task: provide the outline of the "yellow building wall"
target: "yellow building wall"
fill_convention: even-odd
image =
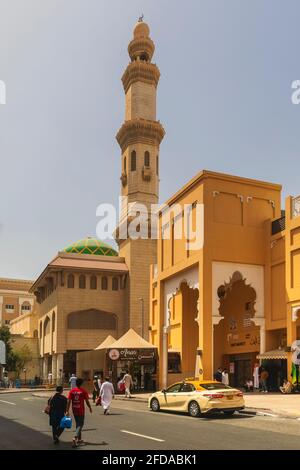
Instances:
[[[276,305],[273,316],[276,321],[285,321],[281,311],[284,304],[282,295],[284,288],[281,281],[284,267],[276,267],[271,275],[271,262],[268,258],[270,250],[266,248],[266,221],[281,217],[281,186],[212,172],[205,171],[198,175],[166,202],[170,205],[178,204],[184,212],[184,204],[204,203],[204,247],[193,251],[186,250],[186,238],[177,241],[172,235],[180,221],[180,216],[175,216],[175,221],[169,221],[161,215],[158,245],[157,275],[153,281],[158,292],[155,302],[151,296],[151,306],[155,321],[151,321],[152,336],[159,348],[160,358],[162,354],[162,333],[165,313],[164,296],[164,283],[197,263],[199,267],[198,329],[196,322],[190,324],[188,338],[193,341],[197,333],[197,345],[201,355],[200,368],[203,367],[205,378],[211,378],[213,374],[213,354],[218,355],[218,345],[213,345],[212,304],[212,263],[217,261],[266,267],[269,262],[269,278],[265,277],[266,289],[272,285],[271,277],[279,289],[273,289],[273,294],[265,292],[266,305],[269,301],[269,307],[265,309],[267,323],[271,321],[271,302]],[[183,343],[184,331],[182,320],[178,328],[171,325],[168,342],[179,347]],[[170,233],[170,240],[162,240],[162,232]],[[249,348],[246,341],[240,352],[248,352]],[[191,354],[196,355],[197,348],[193,346]],[[257,336],[259,329],[256,325],[254,332]],[[162,380],[162,371],[160,366],[160,380]],[[184,372],[190,372],[190,368]]]
[[[291,196],[286,199],[286,205],[285,248],[286,268],[285,272],[286,276],[286,290],[287,306],[286,310],[287,316],[287,346],[292,347],[294,341],[300,339],[300,266],[300,215],[295,204],[300,198],[292,198]],[[290,374],[292,363],[292,351],[288,353],[288,375]]]

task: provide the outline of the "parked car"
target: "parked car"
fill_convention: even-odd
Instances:
[[[216,381],[201,381],[194,379],[186,379],[185,381],[176,383],[166,389],[154,393],[150,396],[148,404],[151,410],[156,412],[163,410],[182,412],[186,412],[193,417],[197,417],[201,415],[206,416],[211,413],[218,412],[223,412],[227,415],[233,415],[235,411],[243,409],[245,405],[243,395],[241,391]]]

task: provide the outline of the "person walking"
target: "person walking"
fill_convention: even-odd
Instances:
[[[63,386],[56,386],[56,393],[48,400],[48,404],[50,408],[49,411],[49,419],[50,417],[49,423],[52,428],[53,440],[54,444],[59,444],[59,438],[64,430],[63,428],[60,428],[60,423],[66,412],[67,406],[67,398],[63,394]]]
[[[69,381],[71,388],[71,389],[76,388],[76,384],[77,378],[75,374],[73,372],[69,380]]]
[[[259,364],[257,363],[256,362],[254,366],[253,373],[254,389],[258,390],[259,388]]]
[[[98,376],[94,376],[93,385],[93,391],[92,395],[93,403],[95,403],[97,398],[99,397],[100,388],[99,387]]]
[[[113,385],[110,381],[109,377],[106,377],[104,382],[102,383],[100,391],[101,398],[101,402],[104,412],[105,415],[109,414],[109,410],[111,403],[111,402],[114,397],[114,389]]]
[[[219,382],[222,382],[222,368],[220,367],[219,366],[217,370],[214,374],[214,379]]]
[[[131,398],[130,387],[134,386],[133,385],[133,380],[131,375],[130,375],[128,370],[126,370],[126,372],[123,378],[123,382],[125,385],[125,397],[127,398]]]
[[[229,385],[229,375],[227,369],[224,369],[222,373],[222,383],[227,386]]]
[[[76,425],[75,437],[73,439],[73,447],[77,447],[83,443],[82,436],[82,430],[84,425],[85,411],[85,402],[92,414],[92,409],[91,405],[89,401],[89,396],[87,391],[82,387],[83,381],[81,378],[76,378],[76,387],[70,390],[68,397],[67,408],[66,416],[69,416],[69,410],[72,403],[72,410],[74,417]]]
[[[269,375],[268,371],[263,368],[262,369],[260,376],[261,384],[262,388],[262,392],[264,393],[268,393],[267,384],[267,380],[269,376]]]

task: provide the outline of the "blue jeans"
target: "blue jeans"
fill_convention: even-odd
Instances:
[[[81,437],[82,430],[84,423],[84,415],[74,415],[76,426],[75,437],[79,439],[80,441]]]
[[[268,391],[267,388],[267,382],[264,378],[262,381],[261,379],[261,382],[262,390],[265,391],[263,392]]]

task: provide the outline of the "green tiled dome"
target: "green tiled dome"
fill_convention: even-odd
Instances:
[[[68,253],[87,254],[95,255],[114,256],[118,256],[118,253],[109,245],[103,242],[96,238],[92,237],[87,237],[87,238],[79,240],[63,249],[63,251]]]

